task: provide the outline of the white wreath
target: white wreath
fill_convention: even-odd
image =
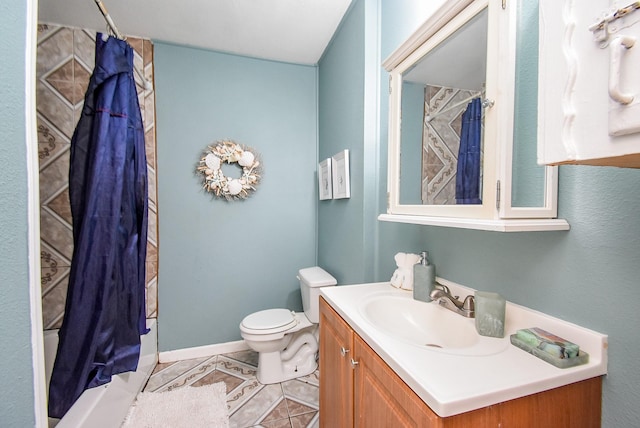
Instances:
[[[221,140],[214,146],[208,146],[197,166],[197,173],[203,174],[203,188],[217,197],[225,198],[227,200],[244,199],[250,196],[260,180],[260,163],[255,154],[249,149],[229,140]],[[224,161],[229,164],[237,163],[242,169],[242,174],[240,178],[226,177],[223,173],[221,167]]]

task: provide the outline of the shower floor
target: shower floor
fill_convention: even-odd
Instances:
[[[319,375],[317,371],[307,376],[271,385],[262,385],[256,380],[257,354],[253,351],[238,352],[167,363],[158,363],[143,391],[160,392],[188,386],[196,387],[223,381],[227,388],[227,403],[229,410],[231,428],[263,427],[268,428],[281,428],[318,427],[318,404]]]

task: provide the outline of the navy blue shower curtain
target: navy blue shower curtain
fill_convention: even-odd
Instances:
[[[480,192],[481,156],[482,124],[482,104],[480,98],[476,98],[469,103],[462,117],[461,137],[458,157],[456,181],[456,200],[457,204],[482,204]]]
[[[140,351],[140,335],[147,332],[145,321],[145,267],[147,236],[147,177],[144,132],[133,74],[133,50],[126,42],[109,36],[105,41],[99,32],[96,38],[95,67],[86,94],[82,114],[71,141],[69,192],[73,222],[73,236],[74,246],[64,318],[59,334],[59,344],[49,389],[49,416],[61,418],[84,390],[107,383],[114,374],[136,370]]]

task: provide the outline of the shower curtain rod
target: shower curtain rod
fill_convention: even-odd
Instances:
[[[124,40],[124,38],[118,30],[115,24],[101,0],[95,0],[95,2],[107,23],[114,35],[119,39]],[[153,88],[152,84],[144,76],[144,75],[140,69],[134,65],[134,70],[140,79],[144,88],[148,90],[152,90]]]
[[[432,115],[427,115],[425,119],[428,123],[429,122],[438,116],[446,112],[461,106],[483,94],[484,94],[484,91],[481,91],[476,94],[468,97],[457,103],[443,110],[437,112]]]

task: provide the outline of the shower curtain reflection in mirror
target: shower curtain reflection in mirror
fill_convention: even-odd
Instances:
[[[460,146],[458,156],[456,180],[456,204],[482,204],[481,195],[481,151],[482,129],[481,123],[482,119],[482,103],[480,98],[475,98],[468,105],[462,116],[462,120]]]

